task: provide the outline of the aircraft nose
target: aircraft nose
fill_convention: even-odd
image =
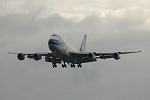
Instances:
[[[48,44],[53,44],[55,42],[51,40],[53,39],[49,39]]]
[[[49,39],[48,43],[49,45],[53,44],[58,45],[56,41],[57,40],[51,39]]]

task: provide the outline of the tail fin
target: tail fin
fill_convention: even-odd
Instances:
[[[84,52],[85,51],[86,43],[87,35],[84,35],[84,37],[80,48],[80,52]]]

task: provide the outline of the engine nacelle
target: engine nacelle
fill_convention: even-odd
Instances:
[[[25,55],[23,53],[19,53],[17,56],[18,59],[20,60],[24,60],[25,59]]]
[[[114,53],[113,56],[115,60],[119,60],[120,58],[120,54],[118,53]]]
[[[36,52],[33,56],[33,59],[36,60],[41,60],[43,58],[37,53]]]
[[[93,61],[97,59],[96,58],[94,54],[95,53],[89,53],[88,56],[89,59]]]

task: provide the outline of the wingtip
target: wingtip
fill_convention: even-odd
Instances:
[[[20,54],[18,53],[8,52],[8,54]]]

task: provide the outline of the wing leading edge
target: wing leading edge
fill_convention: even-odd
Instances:
[[[42,57],[45,57],[45,62],[59,63],[61,63],[61,59],[58,58],[55,53],[45,52],[31,53],[16,53],[8,52],[8,54],[17,54],[17,58],[20,60],[24,60],[26,55],[27,57],[28,58],[33,59],[37,61],[42,59]]]

